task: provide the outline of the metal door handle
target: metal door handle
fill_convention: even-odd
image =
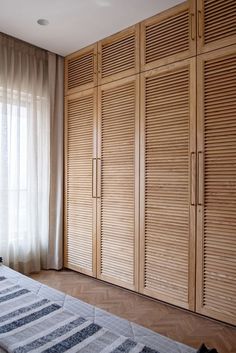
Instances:
[[[204,176],[203,165],[204,161],[203,158],[203,153],[204,152],[200,151],[198,153],[198,157],[197,174],[198,185],[197,196],[197,203],[199,206],[203,205],[204,201],[203,193],[204,193],[203,188]]]
[[[190,27],[191,35],[191,39],[194,40],[195,38],[195,28],[194,24],[195,26],[194,19],[194,13],[191,13],[190,16],[190,23],[191,29]]]
[[[97,196],[97,185],[96,185],[97,183],[96,178],[97,180],[96,174],[97,176],[97,169],[96,158],[92,158],[92,198],[96,198]],[[95,174],[94,172],[94,164],[96,169]],[[94,189],[96,192],[95,196],[94,194]],[[95,165],[94,163],[95,161]]]
[[[196,204],[196,154],[195,152],[191,152],[190,159],[190,195],[190,202],[192,206],[195,206]]]
[[[198,25],[197,23],[198,27],[198,37],[201,38],[202,38],[202,32],[201,28],[202,20],[201,22],[202,18],[202,13],[199,9],[198,11]]]
[[[102,162],[101,158],[97,158],[97,167],[96,184],[96,192],[97,198],[101,198],[101,176]]]

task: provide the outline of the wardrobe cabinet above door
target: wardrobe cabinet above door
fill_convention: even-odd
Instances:
[[[204,54],[198,57],[198,174],[197,216],[198,222],[197,231],[197,312],[236,325],[236,45]]]
[[[140,47],[141,63],[141,71],[147,70],[191,57],[196,56],[196,27],[195,4],[195,0],[189,0],[157,15],[141,22],[141,43]]]
[[[180,4],[68,56],[65,61],[65,267],[152,297],[236,325],[236,82],[236,43],[235,23],[236,0],[187,0]]]
[[[137,290],[138,286],[139,224],[139,110],[139,81],[138,74],[118,81],[103,85],[98,88],[98,191],[97,216],[98,220],[97,227],[97,247],[98,251],[97,256],[98,263],[97,276],[101,279],[130,289]]]
[[[65,58],[65,91],[66,95],[92,88],[97,85],[97,43],[82,49],[77,52],[70,55]]]
[[[197,0],[197,23],[198,49],[198,53],[202,53],[228,46],[236,43],[236,4],[235,0]]]
[[[65,257],[65,267],[96,277],[96,179],[96,128],[97,106],[97,89],[91,89],[67,97],[65,101],[65,217],[64,221],[65,227],[65,245],[64,249]]]
[[[165,66],[142,74],[141,89],[141,144],[140,209],[141,213],[140,240],[140,291],[145,294],[170,303],[194,310],[195,296],[195,211],[196,197],[195,193],[196,161],[196,93],[195,85],[196,79],[195,58]]]
[[[139,24],[138,24],[131,27],[113,35],[98,42],[98,73],[99,85],[129,76],[138,73],[140,68],[139,65]]]

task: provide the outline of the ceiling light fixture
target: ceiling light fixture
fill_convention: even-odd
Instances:
[[[45,26],[49,24],[49,21],[46,19],[38,19],[37,22],[39,25]]]

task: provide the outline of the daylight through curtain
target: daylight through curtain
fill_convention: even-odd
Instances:
[[[50,205],[52,161],[56,156],[51,154],[53,134],[51,120],[53,116],[55,102],[51,103],[52,92],[49,83],[49,68],[47,52],[4,35],[0,35],[0,254],[3,258],[5,264],[26,273],[39,270],[43,266],[47,268],[50,244],[50,226],[53,237],[55,230],[50,223],[50,208],[56,205]],[[57,239],[59,246],[55,243],[57,250],[49,256],[61,256],[61,239]],[[58,118],[62,120],[61,116],[58,112]],[[55,126],[55,133],[57,133],[57,126]],[[55,263],[53,258],[50,263]]]

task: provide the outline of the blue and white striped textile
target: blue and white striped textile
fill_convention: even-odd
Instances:
[[[63,353],[63,352],[76,353],[158,353],[158,351],[148,347],[141,343],[137,343],[131,339],[115,333],[97,324],[76,315],[49,299],[45,299],[18,285],[12,282],[4,276],[0,276],[0,347],[11,353]]]

